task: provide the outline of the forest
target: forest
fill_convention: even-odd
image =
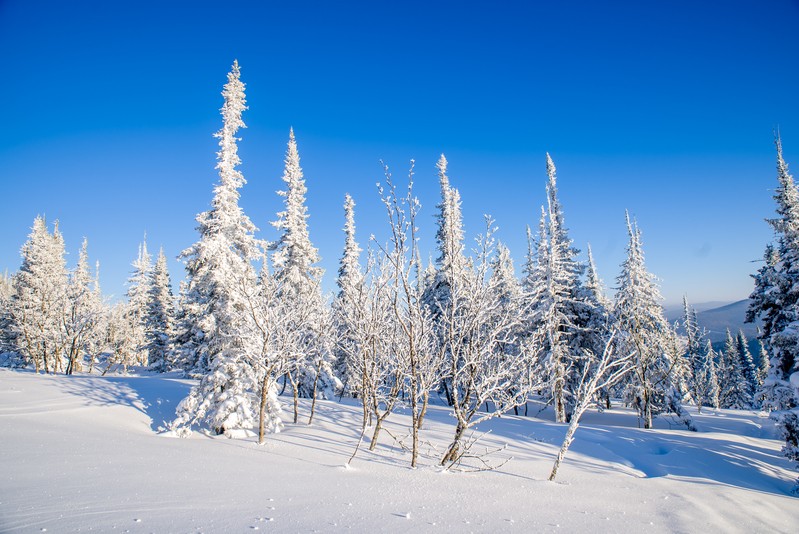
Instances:
[[[237,145],[246,108],[245,87],[236,61],[224,87],[216,182],[209,209],[196,216],[197,241],[178,254],[186,269],[175,296],[163,249],[154,261],[145,241],[138,247],[125,300],[111,304],[101,291],[98,264],[92,267],[85,239],[75,266],[67,266],[62,228],[37,216],[22,250],[20,270],[0,279],[0,363],[53,375],[181,372],[195,382],[162,431],[183,438],[195,431],[264,443],[288,421],[313,423],[319,400],[350,398],[360,406],[359,439],[347,463],[356,458],[363,443],[373,450],[381,440],[397,440],[384,430],[391,415],[402,408],[409,415],[408,441],[402,443],[410,466],[418,467],[428,409],[435,404],[451,412],[451,436],[436,461],[444,469],[456,468],[476,457],[490,470],[490,454],[478,452],[479,427],[505,414],[528,415],[532,400],[552,408],[555,422],[568,428],[548,478],[553,481],[588,409],[606,412],[619,405],[634,409],[641,429],[652,429],[657,417],[671,416],[684,431],[697,429],[687,406],[701,415],[703,409],[757,410],[770,415],[782,433],[785,457],[799,464],[799,191],[783,159],[780,137],[776,138],[777,182],[772,242],[766,244],[762,265],[754,274],[747,321],[760,321],[759,354],[751,354],[744,332],[729,332],[723,350],[715,350],[687,300],[678,325],[666,321],[655,276],[646,269],[642,228],[626,215],[627,248],[610,296],[587,246],[584,260],[570,237],[558,195],[556,163],[546,154],[546,198],[536,230],[527,229],[528,249],[517,276],[509,249],[495,239],[495,222],[487,215],[483,231],[473,243],[466,243],[459,190],[451,182],[444,154],[436,163],[440,191],[435,210],[436,258],[425,265],[418,241],[420,203],[413,190],[414,165],[400,181],[386,166],[375,196],[385,210],[385,242],[356,229],[356,202],[347,194],[342,201],[342,248],[334,296],[323,293],[319,254],[309,236],[306,186],[294,131],[289,132],[283,177],[284,208],[271,223],[278,237],[269,243],[255,236],[259,229],[238,204],[244,182]]]

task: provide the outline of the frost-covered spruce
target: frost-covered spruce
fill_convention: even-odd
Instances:
[[[17,358],[16,353],[17,348],[13,322],[13,317],[11,307],[12,303],[13,287],[12,278],[7,272],[0,275],[0,355],[5,355],[3,362],[14,364]]]
[[[103,322],[104,310],[100,293],[97,275],[93,278],[90,272],[88,258],[88,241],[84,239],[80,252],[77,266],[70,274],[67,290],[64,325],[65,345],[65,352],[68,363],[66,370],[67,374],[82,370],[82,363],[84,355],[88,355],[92,361],[101,348],[105,335],[105,330]]]
[[[186,261],[187,281],[183,305],[184,314],[180,338],[191,353],[181,356],[195,368],[204,372],[201,381],[179,405],[176,418],[170,426],[181,435],[189,433],[193,424],[207,427],[216,433],[234,436],[252,429],[256,424],[258,397],[258,378],[248,354],[243,336],[249,330],[246,296],[256,292],[257,279],[253,263],[263,258],[264,244],[253,236],[257,229],[239,206],[239,190],[246,182],[239,170],[240,159],[237,152],[237,131],[245,126],[241,116],[246,107],[244,85],[241,81],[238,63],[234,63],[223,91],[224,104],[221,110],[224,127],[214,135],[219,139],[218,164],[219,181],[215,188],[210,210],[197,215],[199,240],[180,255]]]
[[[441,345],[445,347],[443,327],[441,318],[453,304],[452,299],[452,285],[467,276],[468,262],[464,254],[464,234],[460,195],[457,189],[451,186],[447,172],[448,162],[443,153],[436,164],[439,182],[441,199],[437,207],[436,221],[437,225],[436,238],[438,253],[434,269],[424,275],[422,303],[429,308],[434,329]],[[449,404],[453,404],[450,379],[445,376],[442,386]],[[454,355],[447,353],[445,359],[451,359]]]
[[[146,237],[139,246],[137,258],[132,264],[133,270],[128,280],[126,316],[130,324],[136,355],[135,360],[138,365],[148,365],[148,358],[147,321],[150,303],[152,278],[152,266],[151,257],[147,250]]]
[[[345,235],[344,249],[339,264],[338,277],[336,283],[339,288],[339,292],[333,303],[333,318],[338,337],[336,352],[335,369],[336,373],[343,383],[346,393],[358,394],[356,386],[358,379],[350,380],[355,365],[354,361],[359,350],[353,330],[353,319],[357,316],[360,302],[364,294],[363,288],[364,276],[361,269],[360,260],[361,249],[355,235],[354,201],[350,195],[346,193],[344,205],[345,223],[343,230]]]
[[[627,215],[627,226],[629,238],[626,258],[622,264],[622,273],[618,276],[614,310],[616,328],[619,332],[619,352],[623,354],[634,353],[634,368],[625,381],[624,393],[626,402],[636,408],[645,428],[652,428],[653,417],[664,411],[677,412],[680,417],[687,417],[679,402],[679,394],[676,385],[678,379],[675,375],[676,359],[680,356],[674,349],[676,345],[673,331],[665,318],[661,304],[662,298],[653,275],[646,270],[640,232]],[[690,426],[690,421],[686,419],[686,425]]]
[[[150,292],[146,320],[146,345],[149,357],[149,365],[152,370],[163,372],[169,369],[173,363],[169,361],[172,352],[171,348],[174,325],[174,302],[166,256],[161,248],[155,265],[151,272]]]
[[[23,261],[21,267],[14,278],[12,304],[13,323],[19,351],[27,364],[33,363],[37,372],[54,373],[64,369],[63,353],[64,345],[64,338],[62,330],[68,279],[65,258],[64,240],[56,222],[52,234],[48,231],[45,219],[38,215],[34,220],[31,232],[21,251]]]
[[[324,271],[316,265],[320,260],[317,250],[310,241],[307,221],[308,217],[305,195],[307,191],[293,129],[291,129],[285,160],[283,179],[286,189],[278,192],[284,199],[284,211],[278,213],[278,220],[271,224],[280,231],[280,237],[273,246],[273,274],[286,310],[292,313],[292,327],[295,332],[296,347],[292,352],[294,359],[291,363],[286,378],[291,382],[296,404],[296,397],[314,397],[318,394],[328,398],[342,385],[332,370],[333,357],[327,339],[330,317],[329,310],[325,307],[321,293],[321,278]],[[295,423],[298,416],[295,409]]]
[[[752,399],[749,386],[744,373],[740,351],[737,341],[727,328],[724,350],[720,355],[720,404],[722,408],[747,409],[751,407]]]
[[[575,334],[585,326],[583,322],[589,320],[590,314],[586,308],[590,307],[579,280],[586,267],[575,259],[579,251],[573,247],[564,224],[564,216],[557,196],[556,169],[551,157],[547,153],[546,166],[548,178],[547,189],[547,205],[542,211],[539,229],[536,263],[525,285],[528,289],[527,297],[532,314],[533,331],[538,331],[543,343],[542,358],[546,363],[557,422],[568,422],[572,408],[571,394],[580,366],[581,344],[587,342]]]
[[[776,411],[789,409],[798,405],[797,392],[790,386],[790,375],[797,370],[799,359],[799,192],[783,158],[781,141],[778,136],[775,141],[777,152],[777,176],[779,185],[774,196],[777,218],[766,220],[774,230],[774,243],[767,245],[764,256],[765,264],[754,276],[755,288],[750,297],[750,305],[747,311],[747,321],[762,320],[762,332],[760,336],[770,356],[769,370],[761,391],[764,409]]]

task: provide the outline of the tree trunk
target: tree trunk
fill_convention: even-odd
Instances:
[[[321,370],[317,369],[316,375],[314,380],[312,398],[312,402],[309,419],[308,421],[308,425],[311,425],[312,423],[315,411],[315,406],[317,398],[317,390],[318,382]]]
[[[379,433],[382,428],[382,423],[383,419],[381,417],[377,417],[376,421],[375,426],[369,448],[370,451],[374,451],[375,449]]]
[[[265,419],[267,399],[268,399],[269,383],[268,373],[266,372],[262,382],[262,389],[260,402],[259,419],[259,444],[265,444]]]
[[[460,456],[460,447],[461,439],[466,429],[466,427],[460,420],[456,426],[456,430],[453,441],[448,448],[440,463],[441,467],[448,464],[452,464],[457,461]]]
[[[575,413],[573,416],[568,428],[563,442],[557,456],[548,480],[553,482],[555,478],[560,465],[573,440],[574,435],[579,425],[580,414]]]

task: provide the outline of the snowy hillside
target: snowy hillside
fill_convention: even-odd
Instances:
[[[508,415],[490,422],[480,447],[508,447],[489,458],[496,464],[511,459],[493,472],[443,472],[435,465],[454,430],[447,411],[434,406],[424,428],[421,467],[413,471],[400,444],[385,434],[375,453],[362,449],[349,469],[343,466],[355,446],[361,414],[358,405],[321,400],[313,426],[287,424],[282,434],[269,435],[267,444],[195,434],[183,440],[159,432],[160,425],[174,416],[176,404],[185,396],[192,382],[169,376],[50,376],[0,369],[0,419],[4,432],[0,445],[0,532],[64,532],[93,530],[103,532],[242,532],[260,529],[281,531],[435,532],[795,532],[799,519],[797,500],[788,494],[796,474],[779,450],[783,442],[775,439],[773,422],[751,411],[707,410],[694,417],[700,432],[670,429],[669,418],[658,417],[655,430],[639,430],[634,413],[621,409],[587,414],[555,483],[545,481],[566,427],[551,421],[551,414],[531,405],[529,417]],[[408,416],[398,413],[388,418],[388,430],[400,441],[408,429]]]

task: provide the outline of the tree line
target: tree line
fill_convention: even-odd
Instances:
[[[556,421],[570,424],[560,461],[587,407],[609,408],[615,398],[636,410],[642,427],[651,428],[658,414],[669,413],[688,429],[695,427],[684,405],[770,410],[779,414],[786,433],[786,453],[797,459],[796,385],[790,382],[799,349],[799,195],[777,142],[778,165],[777,218],[771,220],[776,242],[767,246],[764,266],[757,272],[747,320],[762,319],[761,352],[753,358],[743,333],[729,334],[723,351],[715,352],[686,300],[679,333],[665,318],[655,277],[646,269],[641,228],[627,215],[628,244],[612,298],[608,298],[588,247],[585,262],[569,236],[557,191],[557,171],[551,156],[546,156],[546,198],[535,233],[528,227],[528,248],[518,277],[508,248],[494,239],[495,222],[489,217],[471,249],[465,241],[460,194],[450,181],[446,157],[436,163],[441,196],[435,210],[437,259],[423,265],[417,237],[421,203],[413,192],[414,166],[400,185],[386,166],[377,194],[385,210],[388,240],[369,239],[364,250],[356,236],[355,201],[347,194],[343,204],[344,242],[333,299],[322,294],[320,257],[309,236],[305,181],[294,131],[290,131],[284,164],[284,207],[272,224],[279,236],[271,243],[255,237],[258,229],[238,204],[243,184],[237,144],[247,100],[236,61],[225,85],[216,169],[219,177],[209,209],[196,217],[198,240],[179,255],[187,272],[175,299],[163,249],[153,265],[145,240],[138,249],[125,301],[110,306],[101,295],[98,264],[92,275],[85,240],[75,268],[67,269],[63,238],[56,222],[51,232],[44,218],[37,217],[22,251],[21,269],[0,282],[0,342],[8,363],[33,366],[37,372],[69,374],[103,364],[103,372],[138,365],[156,372],[182,370],[199,380],[179,406],[169,428],[183,436],[198,428],[232,437],[257,433],[259,442],[282,426],[280,396],[288,390],[293,400],[293,422],[299,422],[299,398],[313,398],[308,423],[313,419],[316,399],[344,395],[359,399],[363,412],[361,436],[371,429],[370,449],[378,442],[384,420],[399,406],[409,407],[411,465],[418,465],[419,438],[431,397],[444,399],[456,422],[452,440],[439,462],[454,466],[471,455],[471,430],[481,422],[509,411],[526,412],[531,395],[550,403]]]

